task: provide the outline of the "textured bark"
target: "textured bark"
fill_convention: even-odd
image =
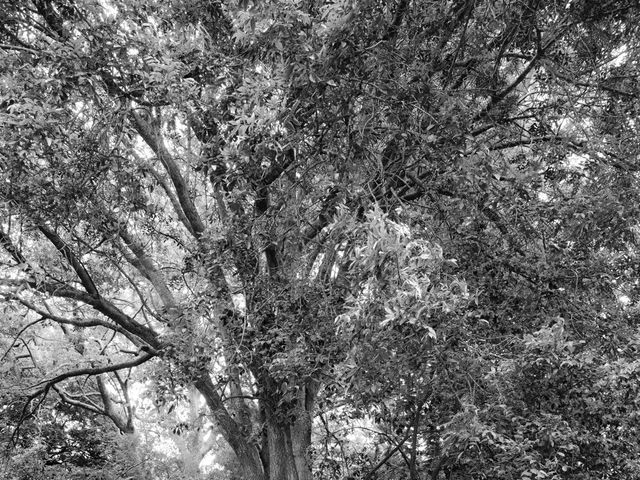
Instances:
[[[315,384],[308,382],[307,386],[299,390],[298,399],[298,405],[296,411],[295,420],[291,428],[291,436],[292,452],[297,474],[298,480],[312,480],[311,467],[309,456],[309,448],[311,444],[312,414],[317,388]]]
[[[312,480],[311,469],[310,463],[308,457],[308,452],[311,442],[311,421],[309,415],[305,415],[306,418],[300,419],[296,419],[295,423],[291,427],[291,433],[292,455],[297,474],[297,480]]]
[[[270,420],[267,429],[267,434],[269,454],[269,480],[279,479],[286,480],[295,480],[295,477],[291,477],[288,466],[286,439],[285,433],[283,428]]]
[[[266,411],[268,455],[269,466],[269,480],[312,480],[311,463],[308,454],[311,443],[312,414],[317,388],[315,384],[310,382],[305,386],[300,388],[293,416],[290,422],[280,422],[272,412]]]

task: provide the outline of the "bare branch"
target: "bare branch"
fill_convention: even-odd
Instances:
[[[41,52],[37,50],[31,48],[19,46],[18,45],[0,44],[0,49],[7,50],[12,50],[25,52],[33,54],[40,54]]]
[[[367,480],[373,477],[376,471],[386,464],[389,459],[399,450],[400,450],[402,446],[408,439],[412,431],[408,428],[407,432],[402,439],[398,442],[396,446],[389,450],[385,456],[364,476],[364,479]]]
[[[219,426],[225,438],[236,452],[240,451],[255,457],[256,465],[260,465],[260,461],[258,451],[246,442],[238,424],[229,413],[215,387],[208,373],[204,373],[195,383],[195,386],[204,397],[210,410],[212,415]]]
[[[550,134],[552,135],[547,135],[535,137],[524,137],[520,139],[506,142],[500,143],[496,145],[489,147],[489,150],[492,151],[502,150],[519,146],[529,146],[540,143],[545,142],[553,141],[558,142],[566,141],[571,142],[571,140],[561,136]]]
[[[302,230],[302,238],[305,243],[307,243],[314,239],[322,229],[330,223],[335,211],[336,204],[338,200],[339,189],[333,188],[327,195],[324,200],[319,213],[315,221]]]
[[[293,148],[289,148],[283,153],[284,159],[281,163],[274,164],[268,169],[264,173],[261,178],[260,184],[267,186],[271,184],[280,177],[281,174],[291,166],[294,162],[296,158],[295,152]]]
[[[602,83],[591,83],[587,82],[579,81],[561,73],[555,69],[550,69],[551,73],[560,79],[566,82],[576,86],[595,89],[599,89],[618,95],[624,96],[632,99],[640,97],[639,96],[638,92],[630,92],[618,89],[612,86],[609,86]]]
[[[536,29],[537,35],[537,49],[535,54],[531,60],[520,73],[515,80],[501,91],[493,95],[488,103],[473,119],[474,122],[487,116],[493,108],[505,99],[524,81],[531,71],[541,60],[548,49],[557,42],[557,41],[571,24],[567,25],[563,25],[555,32],[543,40],[540,31]]]
[[[409,5],[409,0],[399,0],[395,10],[394,17],[388,29],[383,38],[386,41],[395,39]]]

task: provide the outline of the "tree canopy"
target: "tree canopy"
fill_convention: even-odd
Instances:
[[[0,0],[0,302],[1,406],[8,478],[54,478],[51,468],[90,469],[97,478],[176,478],[156,449],[152,466],[141,461],[143,404],[182,450],[182,478],[199,478],[198,464],[216,443],[204,425],[223,436],[230,476],[246,480],[375,479],[540,479],[637,478],[640,472],[637,417],[640,338],[637,331],[638,257],[640,8],[634,0],[335,0],[28,0]]]

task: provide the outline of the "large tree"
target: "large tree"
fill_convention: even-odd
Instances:
[[[25,397],[24,417],[34,414],[47,394],[107,416],[124,432],[132,430],[127,406],[118,412],[105,382],[122,380],[121,372],[154,361],[159,377],[195,387],[206,400],[211,416],[235,453],[245,479],[311,479],[310,441],[316,399],[336,396],[335,382],[349,387],[348,401],[374,410],[390,398],[403,399],[393,417],[402,432],[397,442],[413,441],[408,468],[416,479],[420,424],[448,425],[453,432],[467,399],[454,400],[469,352],[464,321],[483,321],[501,336],[531,333],[584,300],[585,316],[602,314],[612,284],[581,281],[615,271],[604,265],[635,242],[633,194],[637,167],[638,9],[635,1],[316,1],[224,2],[209,0],[37,0],[0,3],[0,147],[1,244],[4,266],[1,291],[6,302],[31,313],[26,318],[56,326],[78,354],[67,368],[46,371]],[[461,373],[450,386],[436,366],[448,351]],[[459,467],[452,448],[444,455],[431,454],[433,479],[446,461],[450,472]],[[78,391],[76,379],[86,377],[95,392]],[[510,372],[508,386],[518,383],[518,372]],[[444,444],[434,439],[430,447],[438,453]],[[458,310],[466,300],[476,300],[462,313]],[[579,326],[598,330],[585,319]]]

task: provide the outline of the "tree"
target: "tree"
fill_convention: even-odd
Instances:
[[[1,153],[2,243],[5,266],[2,290],[6,302],[30,312],[28,317],[72,331],[72,344],[89,352],[62,373],[46,372],[26,397],[23,422],[54,389],[61,400],[73,399],[73,379],[89,376],[100,394],[100,379],[148,363],[204,395],[211,416],[237,456],[244,479],[311,479],[311,428],[318,395],[324,400],[340,395],[325,386],[335,381],[352,389],[351,401],[370,409],[394,398],[396,411],[380,414],[397,423],[402,441],[413,440],[406,467],[416,479],[419,460],[429,461],[432,478],[461,466],[448,446],[437,425],[455,433],[476,400],[459,398],[466,354],[477,344],[478,325],[468,326],[469,319],[488,323],[497,335],[530,335],[586,298],[584,327],[598,330],[597,314],[618,308],[607,296],[612,284],[599,280],[573,289],[574,282],[612,271],[606,264],[635,242],[634,204],[626,197],[635,187],[638,7],[631,1],[516,1],[280,2],[34,0],[2,3]],[[487,374],[486,354],[476,356],[474,379]],[[419,452],[425,424],[431,426],[428,453]],[[97,409],[117,423],[105,395]],[[594,188],[605,181],[611,199],[604,202]],[[404,369],[401,382],[394,381],[395,368]],[[380,378],[372,391],[369,378]]]

